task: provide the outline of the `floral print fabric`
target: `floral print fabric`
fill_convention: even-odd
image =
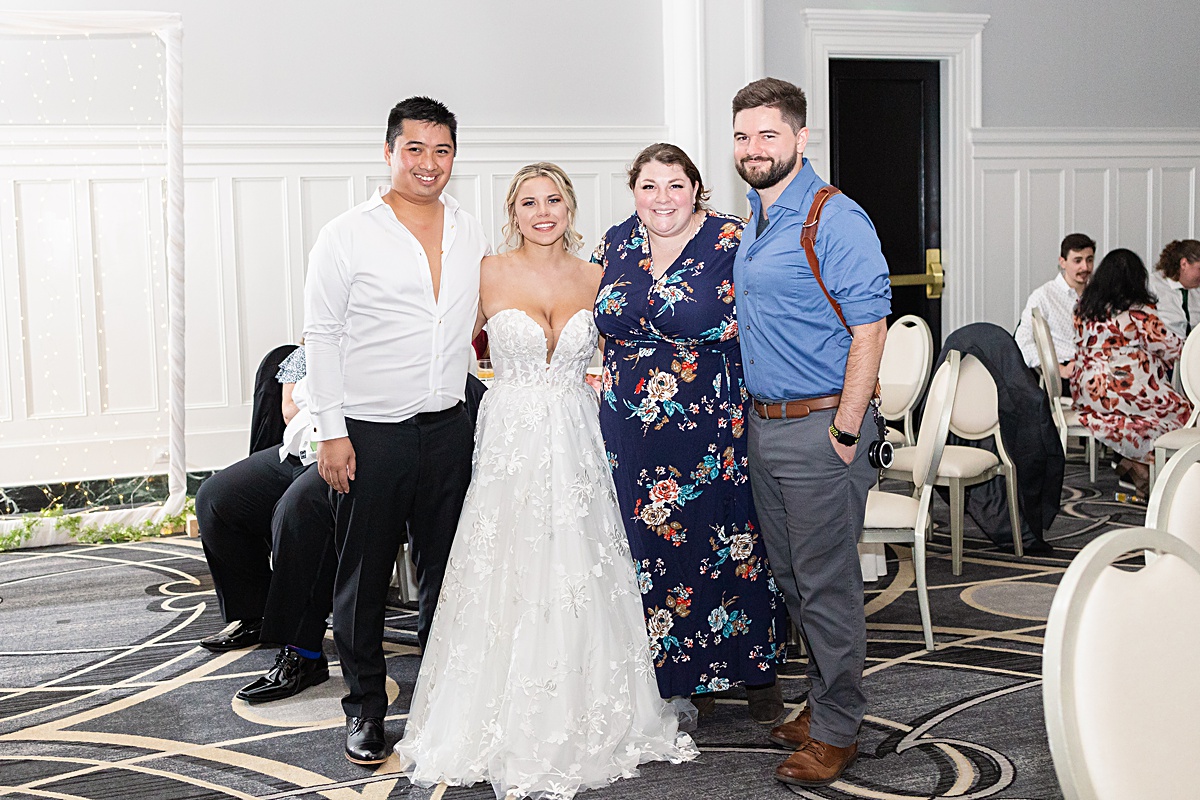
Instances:
[[[1071,379],[1071,391],[1080,420],[1098,439],[1121,455],[1136,461],[1148,462],[1156,439],[1167,432],[1183,427],[1191,411],[1189,402],[1171,388],[1167,373],[1180,356],[1183,340],[1164,325],[1152,309],[1135,308],[1103,321],[1076,320],[1076,370]]]
[[[636,215],[609,230],[592,258],[605,268],[594,312],[597,326],[606,340],[602,375],[600,421],[626,531],[634,559],[659,686],[663,697],[722,690],[739,683],[770,684],[786,637],[784,603],[771,576],[753,507],[747,464],[744,412],[747,400],[738,345],[732,267],[744,222],[737,218],[710,212],[674,264],[655,280],[646,230]]]

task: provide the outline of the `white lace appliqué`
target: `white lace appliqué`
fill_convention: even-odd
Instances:
[[[545,331],[521,310],[506,310],[491,317],[489,332],[496,377],[480,407],[472,475],[403,740],[395,748],[419,785],[491,782],[497,794],[561,800],[636,773],[638,764],[654,760],[685,761],[698,755],[690,737],[678,732],[675,714],[659,696],[636,579],[597,419],[597,397],[583,379],[598,336],[589,310],[570,318],[547,365]]]

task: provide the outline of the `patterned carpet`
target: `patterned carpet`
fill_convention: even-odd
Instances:
[[[177,537],[131,544],[72,546],[0,553],[0,796],[19,798],[431,798],[490,798],[490,786],[423,789],[409,785],[394,759],[371,772],[342,759],[341,683],[331,640],[325,642],[334,678],[289,700],[252,707],[231,699],[236,689],[270,666],[275,652],[267,648],[213,655],[196,646],[197,640],[222,628],[199,540]],[[962,577],[951,576],[946,505],[934,501],[939,524],[930,552],[929,578],[937,651],[923,650],[908,550],[889,546],[889,576],[868,588],[868,718],[860,734],[860,758],[839,783],[821,790],[792,789],[774,781],[771,770],[788,754],[767,741],[764,727],[751,721],[736,693],[722,699],[694,734],[703,751],[699,760],[683,765],[647,764],[640,776],[582,796],[592,798],[869,798],[1060,798],[1042,723],[1040,656],[1045,617],[1061,573],[1079,548],[1106,529],[1142,523],[1144,508],[1112,502],[1115,480],[1105,468],[1096,487],[1089,484],[1085,466],[1069,464],[1063,510],[1047,537],[1058,550],[1054,557],[1017,559],[970,537]],[[409,611],[397,608],[389,618],[389,739],[399,737],[419,663]],[[795,709],[807,691],[801,662],[785,667],[784,693]]]

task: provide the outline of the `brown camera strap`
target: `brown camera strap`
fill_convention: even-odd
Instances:
[[[815,251],[815,242],[821,213],[828,200],[833,196],[842,193],[839,189],[831,185],[826,185],[817,192],[814,198],[802,230],[801,243],[811,269],[818,284],[846,330],[851,332],[839,304],[832,296],[825,285],[820,272],[819,261]]]
[[[814,198],[802,230],[801,243],[814,276],[822,291],[848,333],[853,334],[845,318],[839,303],[830,294],[821,276],[819,262],[815,249],[815,242],[821,213],[825,205],[832,196],[842,193],[839,188],[827,184],[817,192]],[[881,392],[881,386],[877,380],[873,398],[878,400]]]

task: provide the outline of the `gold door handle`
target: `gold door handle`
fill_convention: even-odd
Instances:
[[[944,275],[941,262],[940,249],[927,249],[926,254],[926,268],[924,274],[902,274],[889,276],[892,286],[911,286],[922,285],[926,287],[926,299],[941,299],[944,287]]]

